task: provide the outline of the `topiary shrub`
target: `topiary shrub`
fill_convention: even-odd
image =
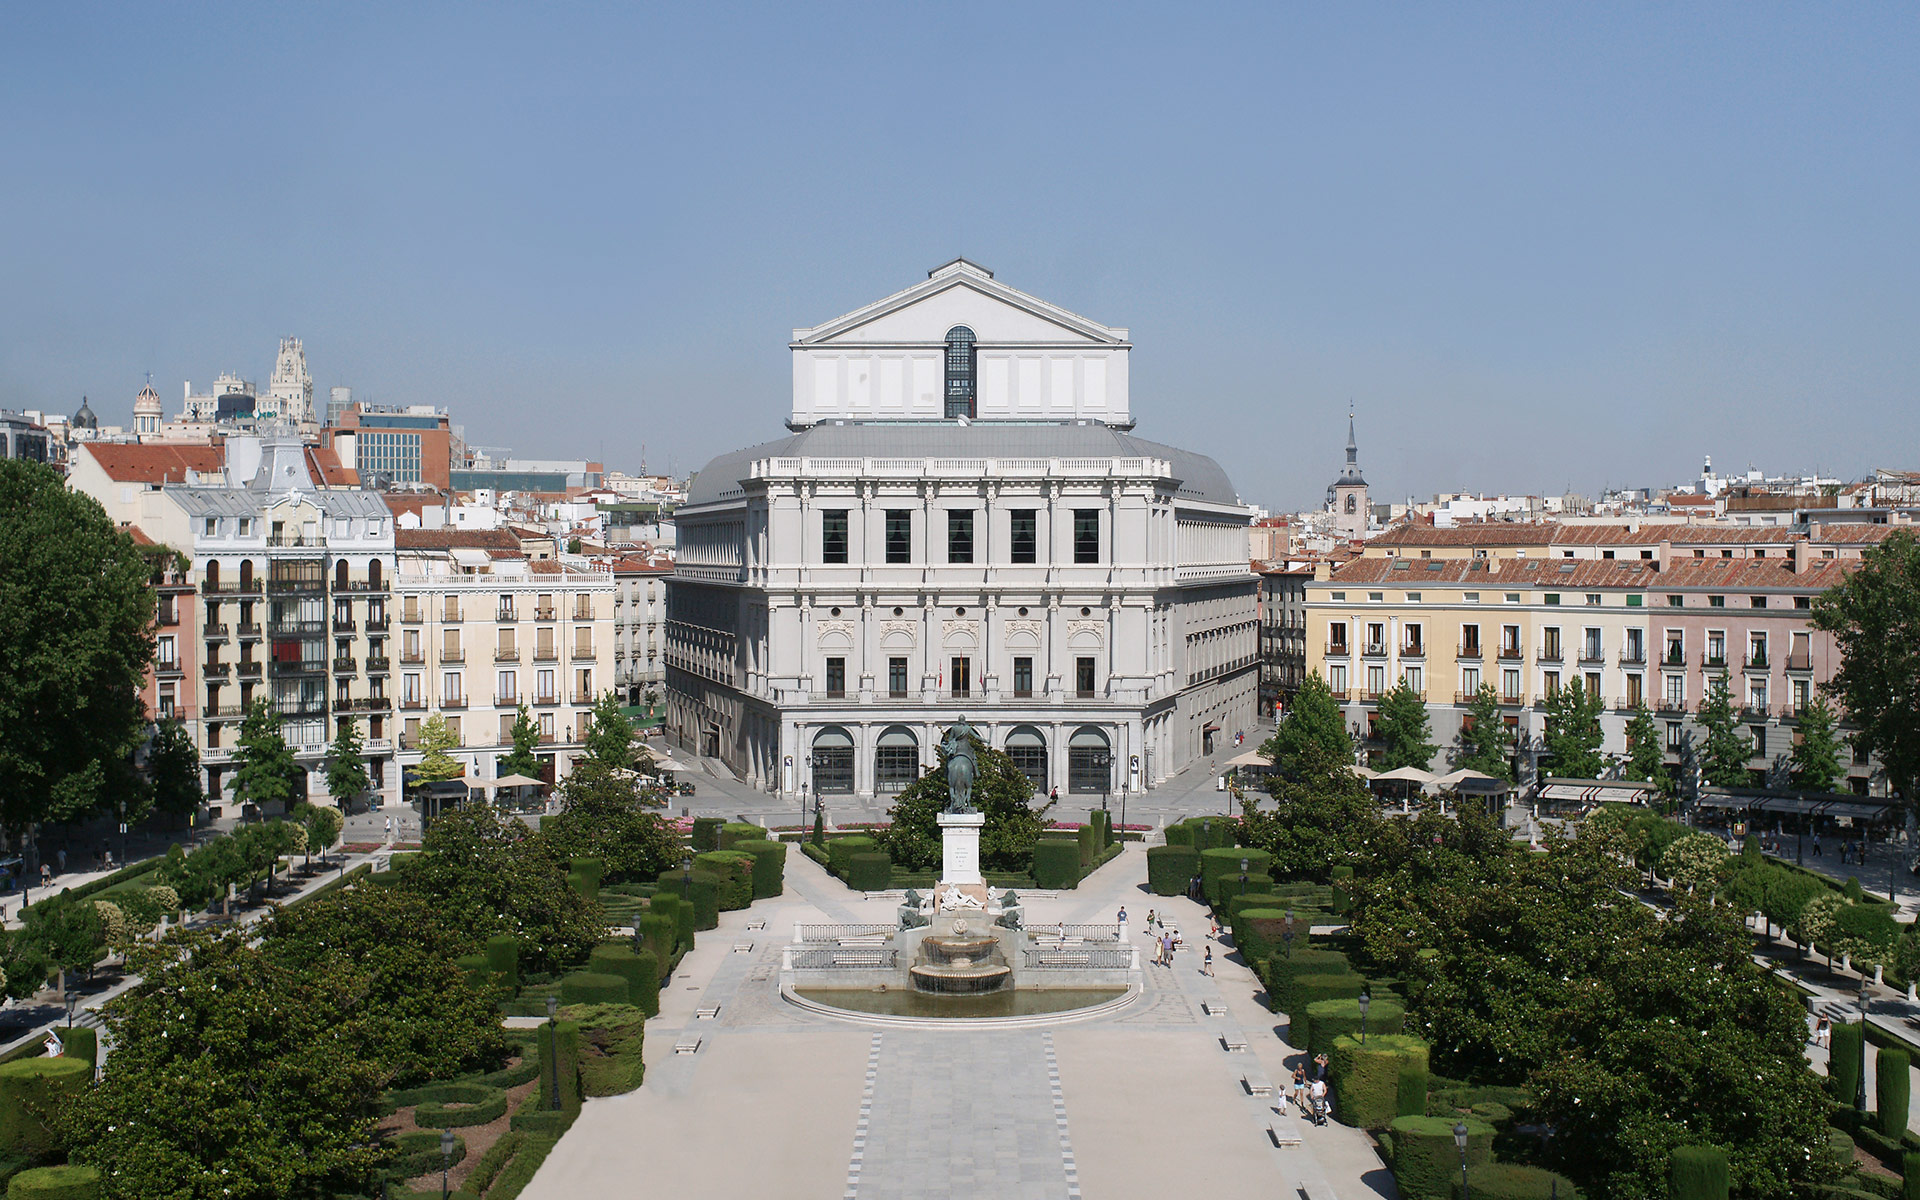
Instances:
[[[751,883],[755,899],[776,898],[784,892],[784,870],[788,847],[784,842],[763,839],[743,839],[735,843],[733,848],[752,855]]]
[[[1879,1048],[1877,1058],[1876,1097],[1877,1101],[1876,1122],[1880,1133],[1889,1138],[1899,1138],[1906,1134],[1910,1095],[1910,1055],[1903,1049]]]
[[[540,1111],[553,1110],[554,1088],[558,1087],[559,1111],[563,1114],[577,1114],[580,1105],[579,1070],[580,1029],[577,1023],[548,1021],[538,1026],[538,1049],[541,1066],[537,1106]]]
[[[55,1166],[32,1168],[14,1175],[8,1184],[7,1200],[97,1200],[101,1195],[101,1177],[97,1167],[70,1164]]]
[[[679,940],[680,912],[684,902],[677,896],[669,895],[657,895],[650,899],[647,907],[641,915],[665,918],[675,933],[670,949],[676,952],[680,949]]]
[[[848,861],[847,883],[852,890],[864,892],[886,891],[891,886],[892,861],[885,852],[869,851],[852,855]]]
[[[1228,900],[1223,914],[1225,923],[1231,924],[1243,912],[1249,909],[1273,909],[1284,914],[1287,910],[1299,907],[1296,901],[1292,898],[1273,890],[1231,896]]]
[[[390,1142],[396,1153],[383,1164],[382,1170],[385,1180],[398,1182],[440,1169],[443,1162],[456,1166],[466,1158],[467,1148],[463,1137],[454,1136],[451,1156],[442,1156],[440,1132],[424,1130],[416,1130],[398,1134]]]
[[[653,898],[656,905],[661,901],[667,901],[675,922],[676,928],[675,953],[690,953],[695,945],[695,930],[696,913],[692,904],[680,897],[662,894]]]
[[[760,826],[744,822],[725,822],[719,829],[716,849],[722,850],[733,849],[741,842],[747,840],[766,840],[766,830]]]
[[[1901,1160],[1901,1172],[1903,1179],[1903,1190],[1904,1200],[1920,1200],[1920,1151],[1909,1150],[1902,1153]]]
[[[695,856],[695,866],[714,875],[720,884],[720,911],[733,911],[749,907],[753,899],[753,857],[747,853],[731,850],[704,852]]]
[[[878,844],[873,838],[865,835],[850,835],[829,840],[826,845],[829,871],[846,881],[849,862],[854,854],[874,852],[879,849]]]
[[[626,978],[616,975],[583,971],[566,975],[560,982],[560,1001],[566,1004],[631,1003]]]
[[[645,912],[636,918],[635,924],[638,946],[651,950],[657,961],[663,964],[671,961],[676,931],[673,919],[664,914]]]
[[[80,1059],[61,1056],[54,1058],[27,1058],[0,1064],[0,1153],[13,1152],[29,1158],[42,1156],[60,1148],[59,1139],[52,1127],[55,1113],[77,1098],[93,1078],[93,1065]]]
[[[1090,871],[1099,858],[1102,848],[1097,825],[1089,824],[1081,827],[1077,832],[1076,838],[1080,859],[1080,873],[1082,877]]]
[[[1169,844],[1147,849],[1147,874],[1149,890],[1155,895],[1170,896],[1185,895],[1192,877],[1198,871],[1199,855],[1190,845],[1174,844],[1171,839],[1174,827],[1168,827]]]
[[[1409,1058],[1402,1060],[1396,1082],[1397,1115],[1425,1115],[1430,1074],[1430,1065]]]
[[[1860,1022],[1836,1022],[1832,1027],[1828,1074],[1829,1092],[1842,1105],[1854,1105],[1864,1069],[1864,1024]]]
[[[1295,1034],[1305,1034],[1308,1008],[1312,1003],[1325,999],[1354,998],[1366,990],[1365,980],[1341,964],[1329,964],[1326,971],[1319,973],[1302,970],[1286,973],[1274,965],[1286,962],[1281,956],[1268,959],[1275,986],[1269,989],[1269,1003],[1273,1011],[1286,1013],[1295,1019],[1295,1026],[1288,1039],[1298,1048],[1306,1048],[1305,1041],[1293,1041]],[[1295,950],[1295,962],[1302,957],[1303,951]]]
[[[484,989],[487,985],[491,973],[485,954],[475,953],[455,957],[454,964],[463,974],[468,984],[476,989]]]
[[[1401,1034],[1370,1036],[1364,1045],[1348,1035],[1334,1039],[1329,1054],[1329,1076],[1334,1099],[1333,1112],[1335,1119],[1350,1126],[1367,1129],[1382,1129],[1402,1114],[1400,1089],[1403,1070],[1414,1072],[1421,1081],[1421,1102],[1424,1107],[1424,1085],[1429,1053],[1427,1044],[1419,1038]]]
[[[1272,883],[1269,873],[1270,855],[1265,851],[1249,847],[1226,846],[1201,851],[1201,871],[1205,896],[1210,904],[1223,911],[1232,896],[1268,891]],[[1247,864],[1243,886],[1241,865],[1243,861]]]
[[[589,900],[597,899],[600,882],[603,871],[603,864],[601,860],[593,858],[577,858],[572,860],[568,878],[569,885],[578,893]]]
[[[1673,1149],[1670,1158],[1670,1194],[1673,1200],[1727,1200],[1730,1193],[1730,1172],[1727,1152],[1715,1146],[1684,1146]]]
[[[1574,1184],[1565,1177],[1541,1167],[1509,1163],[1487,1163],[1469,1167],[1466,1172],[1467,1194],[1474,1200],[1572,1200],[1577,1194]],[[1461,1180],[1456,1170],[1452,1184],[1454,1197],[1461,1197]]]
[[[727,823],[723,818],[713,817],[697,817],[693,822],[690,837],[690,846],[695,853],[719,849],[719,830]]]
[[[644,1014],[632,1006],[602,1005],[569,1008],[561,1015],[579,1028],[579,1068],[582,1091],[587,1098],[629,1093],[641,1085],[644,1075]]]
[[[1249,963],[1278,954],[1284,956],[1286,947],[1287,913],[1284,909],[1245,908],[1232,921],[1232,932],[1234,945]],[[1292,928],[1298,943],[1306,927],[1296,912]]]
[[[1041,838],[1033,844],[1032,871],[1036,887],[1048,890],[1066,890],[1076,888],[1081,876],[1081,862],[1078,842],[1052,838]]]
[[[1455,1120],[1442,1117],[1400,1116],[1388,1125],[1393,1145],[1392,1172],[1403,1200],[1448,1200],[1461,1171],[1461,1156],[1454,1139]],[[1494,1128],[1470,1118],[1464,1122],[1467,1132],[1466,1160],[1469,1168],[1490,1162]]]
[[[1309,1003],[1305,1010],[1310,1033],[1307,1042],[1300,1047],[1312,1054],[1330,1053],[1335,1039],[1344,1035],[1358,1036],[1362,1025],[1359,1002],[1357,997],[1319,1000]],[[1404,1005],[1396,996],[1373,996],[1364,1022],[1369,1043],[1375,1034],[1398,1034],[1403,1031],[1405,1012]]]
[[[422,1101],[414,1109],[414,1124],[427,1128],[458,1128],[489,1123],[505,1115],[508,1102],[506,1091],[477,1084],[443,1084],[438,1090],[447,1098]]]
[[[1332,883],[1331,910],[1334,914],[1345,915],[1351,906],[1351,888],[1354,871],[1350,865],[1336,865],[1329,870],[1329,877]]]
[[[718,878],[706,871],[693,871],[690,875],[682,870],[670,870],[659,875],[658,894],[675,895],[689,902],[694,915],[693,926],[695,930],[710,930],[718,927],[720,884]]]
[[[1195,850],[1197,863],[1198,846],[1196,846],[1197,830],[1183,822],[1168,826],[1164,831],[1164,838],[1167,846],[1191,849]]]
[[[518,968],[519,947],[517,939],[512,934],[497,934],[488,938],[484,945],[484,953],[490,971],[501,978],[504,987],[517,990],[520,982]]]
[[[90,1068],[98,1066],[97,1048],[97,1029],[81,1026],[74,1026],[61,1031],[60,1035],[63,1045],[63,1056],[84,1061]]]
[[[657,1015],[660,974],[659,960],[650,949],[635,950],[621,943],[604,943],[595,947],[590,954],[587,969],[589,973],[619,977],[626,982],[626,1003],[643,1010],[648,1016]]]

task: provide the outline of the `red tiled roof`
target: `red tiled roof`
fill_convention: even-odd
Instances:
[[[1329,582],[1336,585],[1389,585],[1417,590],[1423,585],[1470,585],[1482,582],[1489,587],[1676,589],[1803,590],[1821,591],[1833,585],[1859,564],[1850,560],[1816,560],[1795,574],[1788,559],[1764,558],[1684,560],[1661,571],[1654,562],[1641,560],[1466,559],[1414,559],[1373,557],[1352,560],[1334,570]]]
[[[315,481],[322,486],[345,487],[357,487],[361,483],[357,471],[344,467],[333,449],[311,445],[306,447],[310,471]]]
[[[89,455],[110,479],[123,483],[157,484],[191,482],[194,475],[219,472],[224,464],[223,450],[219,445],[166,443],[148,444],[102,443],[80,443],[76,452]]]
[[[518,540],[504,530],[471,530],[449,529],[417,530],[397,529],[395,533],[395,550],[443,550],[458,547],[510,552],[517,556],[521,549]]]
[[[1860,523],[1829,523],[1818,526],[1812,540],[1819,543],[1838,544],[1861,544],[1882,542],[1899,530],[1906,527]]]
[[[1451,526],[1437,526],[1404,523],[1390,528],[1368,540],[1368,547],[1517,546],[1547,545],[1559,526],[1552,522],[1478,522]]]

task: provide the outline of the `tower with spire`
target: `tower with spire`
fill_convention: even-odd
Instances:
[[[157,393],[151,386],[151,374],[137,396],[133,405],[134,431],[137,437],[142,440],[152,439],[158,436],[163,418],[163,406]]]
[[[1368,487],[1357,461],[1357,444],[1353,412],[1349,411],[1349,434],[1344,468],[1327,491],[1327,510],[1332,516],[1332,529],[1336,536],[1345,540],[1356,541],[1365,539],[1369,514]]]
[[[308,371],[301,338],[287,337],[281,340],[274,370],[269,382],[269,402],[279,419],[293,425],[314,424],[313,381]]]

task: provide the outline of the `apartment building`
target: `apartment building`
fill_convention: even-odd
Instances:
[[[1469,703],[1483,684],[1495,687],[1506,723],[1531,747],[1544,729],[1543,699],[1552,689],[1577,681],[1605,701],[1603,752],[1623,755],[1628,716],[1643,703],[1656,714],[1673,763],[1715,678],[1725,678],[1754,747],[1751,768],[1758,783],[1792,745],[1797,715],[1840,665],[1832,639],[1809,626],[1812,598],[1842,579],[1852,560],[1817,558],[1804,540],[1791,557],[1575,560],[1509,557],[1408,559],[1369,555],[1319,573],[1307,587],[1307,669],[1319,672],[1342,701],[1355,736],[1368,741],[1381,695],[1404,680],[1426,696],[1441,764],[1458,734]],[[1850,766],[1848,786],[1860,792],[1885,785],[1872,763]]]
[[[1259,580],[1257,599],[1260,665],[1259,682],[1259,705],[1262,718],[1277,720],[1306,678],[1307,585],[1315,576],[1315,563],[1305,560],[1254,563]]]
[[[658,704],[664,699],[665,671],[663,631],[665,622],[667,581],[673,571],[673,560],[665,555],[642,551],[594,560],[610,569],[615,582],[614,685],[629,706]]]
[[[440,714],[461,742],[455,757],[467,767],[469,782],[498,778],[497,761],[512,749],[511,730],[522,702],[528,704],[540,729],[542,775],[550,781],[564,775],[583,744],[591,709],[601,692],[614,687],[616,586],[611,568],[576,559],[533,559],[508,530],[401,530],[396,536],[397,693],[402,767],[418,763],[420,727],[432,714]]]

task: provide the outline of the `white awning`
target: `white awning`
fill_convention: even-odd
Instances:
[[[479,548],[455,546],[450,548],[450,554],[457,565],[470,568],[479,568],[488,566],[491,560],[487,551]]]

